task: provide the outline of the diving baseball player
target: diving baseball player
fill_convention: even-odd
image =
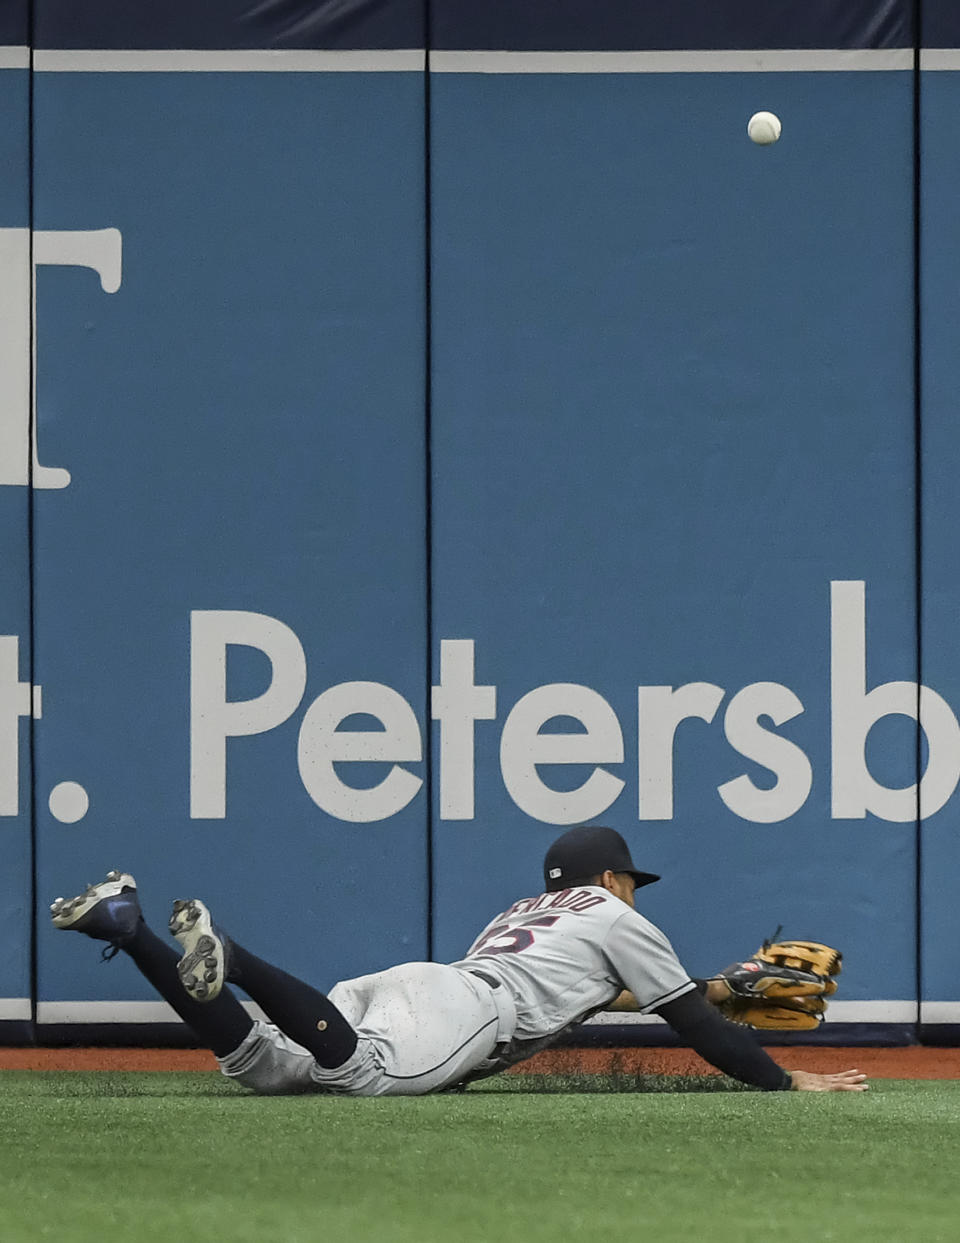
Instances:
[[[725,1020],[716,1007],[731,995],[734,977],[695,981],[686,974],[665,935],[634,909],[635,890],[660,878],[636,869],[624,839],[613,829],[589,826],[566,831],[548,850],[544,864],[545,891],[514,903],[483,930],[462,960],[451,964],[411,963],[336,984],[328,996],[255,956],[217,928],[204,904],[196,899],[175,901],[169,929],[184,950],[181,958],[144,923],[133,876],[116,871],[72,900],[57,899],[50,908],[55,926],[81,932],[128,954],[144,975],[217,1058],[223,1073],[260,1094],[319,1092],[346,1095],[418,1095],[445,1089],[497,1071],[551,1044],[564,1030],[603,1009],[628,1008],[661,1015],[708,1063],[747,1083],[771,1090],[864,1090],[866,1076],[854,1070],[831,1075],[781,1069],[746,1028]],[[243,989],[272,1020],[268,1023],[252,1021],[226,982]]]

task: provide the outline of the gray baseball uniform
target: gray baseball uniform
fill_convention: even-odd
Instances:
[[[359,1035],[356,1051],[343,1065],[328,1071],[270,1024],[257,1024],[239,1049],[219,1062],[224,1073],[261,1092],[317,1091],[348,1095],[419,1095],[500,1070],[551,1043],[564,1029],[609,1005],[624,988],[631,990],[643,1012],[649,1012],[695,988],[661,930],[600,886],[583,886],[522,899],[491,921],[461,960],[452,964],[411,963],[335,985],[328,996]]]
[[[518,1020],[509,1046],[498,1049],[490,1065],[476,1067],[476,1074],[484,1074],[521,1060],[552,1043],[561,1031],[610,1005],[624,988],[635,996],[641,1012],[647,1013],[697,987],[681,965],[666,936],[644,917],[600,886],[585,886],[520,900],[489,924],[456,967],[480,970],[503,985],[515,1000]]]

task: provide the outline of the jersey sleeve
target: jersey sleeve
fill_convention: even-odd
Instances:
[[[636,912],[628,910],[611,926],[603,945],[603,952],[624,985],[634,996],[642,1013],[647,1013],[697,987],[681,965],[668,939],[659,929]]]

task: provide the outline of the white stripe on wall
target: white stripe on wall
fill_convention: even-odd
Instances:
[[[0,1021],[29,1021],[31,1017],[31,1003],[29,998],[0,998]]]
[[[917,1003],[913,1001],[843,1001],[830,1002],[826,1020],[827,1024],[849,1023],[911,1023],[917,1021]],[[592,1025],[630,1025],[664,1023],[658,1016],[632,1013],[604,1012],[587,1021]],[[932,1022],[960,1022],[960,1003],[924,1003],[941,1007],[944,1013],[951,1012],[955,1017],[924,1020]]]
[[[570,73],[609,74],[752,72],[813,72],[910,70],[913,66],[913,49],[805,50],[777,49],[752,51],[734,50],[691,51],[681,50],[607,52],[431,51],[430,70],[443,73],[514,74],[566,74]]]
[[[598,52],[433,51],[430,55],[431,70],[443,73],[504,74],[643,74],[652,73],[897,71],[913,68],[913,50],[908,49],[854,49],[682,50]],[[151,50],[41,49],[34,52],[33,66],[39,72],[421,72],[427,55],[420,49],[378,50],[221,50],[169,49]],[[922,67],[928,69],[960,69],[960,49],[927,49],[920,54]],[[30,50],[24,46],[0,47],[0,68],[24,69],[30,66]]]
[[[148,1023],[176,1023],[181,1021],[175,1011],[164,1001],[131,1002],[127,1001],[88,1001],[66,1002],[38,1002],[37,1017],[39,1024]],[[254,1002],[243,1002],[244,1007],[252,1018],[262,1020],[266,1017]],[[29,1002],[27,1002],[27,1014],[29,1018]]]
[[[926,1024],[960,1024],[960,1003],[948,1002],[925,1001],[920,1003],[920,1020]]]
[[[422,72],[425,67],[425,52],[421,50],[352,50],[330,51],[267,50],[39,50],[34,53],[34,69],[41,72],[394,72]]]
[[[923,49],[920,54],[920,66],[922,70],[939,71],[960,70],[960,49]]]
[[[10,46],[0,46],[0,69],[24,69],[30,67],[30,51],[28,47]]]

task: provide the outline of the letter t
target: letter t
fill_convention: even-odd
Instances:
[[[19,810],[19,718],[32,715],[40,717],[40,687],[31,687],[30,682],[19,682],[19,641],[17,636],[0,636],[0,816],[16,816]]]
[[[439,797],[441,818],[448,820],[471,820],[474,814],[475,771],[474,726],[475,720],[493,720],[496,715],[496,687],[474,685],[474,640],[441,640],[441,685],[432,687],[432,719],[440,721],[440,776]]]

